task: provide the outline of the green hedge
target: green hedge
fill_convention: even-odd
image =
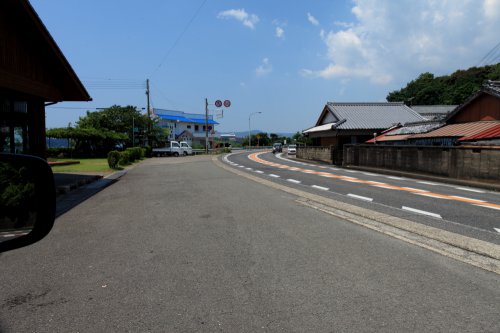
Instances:
[[[113,169],[117,169],[119,165],[129,165],[129,164],[142,159],[147,155],[148,149],[139,147],[134,147],[132,148],[128,148],[121,152],[119,151],[110,151],[108,154],[108,163],[109,167]]]
[[[120,152],[115,150],[116,151],[110,151],[108,154],[107,158],[108,164],[111,169],[117,169],[121,158],[121,154]]]

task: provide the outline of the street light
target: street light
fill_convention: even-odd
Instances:
[[[251,125],[250,120],[252,115],[256,114],[260,114],[263,112],[254,112],[250,114],[248,120],[249,118],[249,149],[251,146]]]

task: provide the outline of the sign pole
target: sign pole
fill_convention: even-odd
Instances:
[[[208,100],[209,99],[205,98],[205,140],[205,153],[208,154]]]

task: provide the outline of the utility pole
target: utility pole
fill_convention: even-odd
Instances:
[[[147,104],[147,111],[148,119],[150,116],[150,94],[149,83],[149,79],[147,79],[146,82],[146,88]]]
[[[206,146],[205,151],[207,155],[208,153],[208,100],[209,99],[205,98],[205,140],[206,138],[205,142]]]
[[[147,114],[148,118],[147,127],[146,144],[149,145],[149,138],[151,131],[151,126],[150,119],[151,121],[150,112],[150,94],[149,83],[149,79],[147,79],[146,82],[146,87],[147,105]]]

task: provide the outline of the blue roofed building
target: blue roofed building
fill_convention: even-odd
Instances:
[[[160,127],[169,129],[169,140],[184,141],[188,142],[192,146],[205,146],[206,126],[206,121],[208,122],[208,138],[210,147],[214,147],[215,127],[219,123],[215,121],[210,114],[206,120],[205,118],[205,114],[188,113],[180,111],[160,109],[154,108],[153,111],[153,115],[158,118]]]

